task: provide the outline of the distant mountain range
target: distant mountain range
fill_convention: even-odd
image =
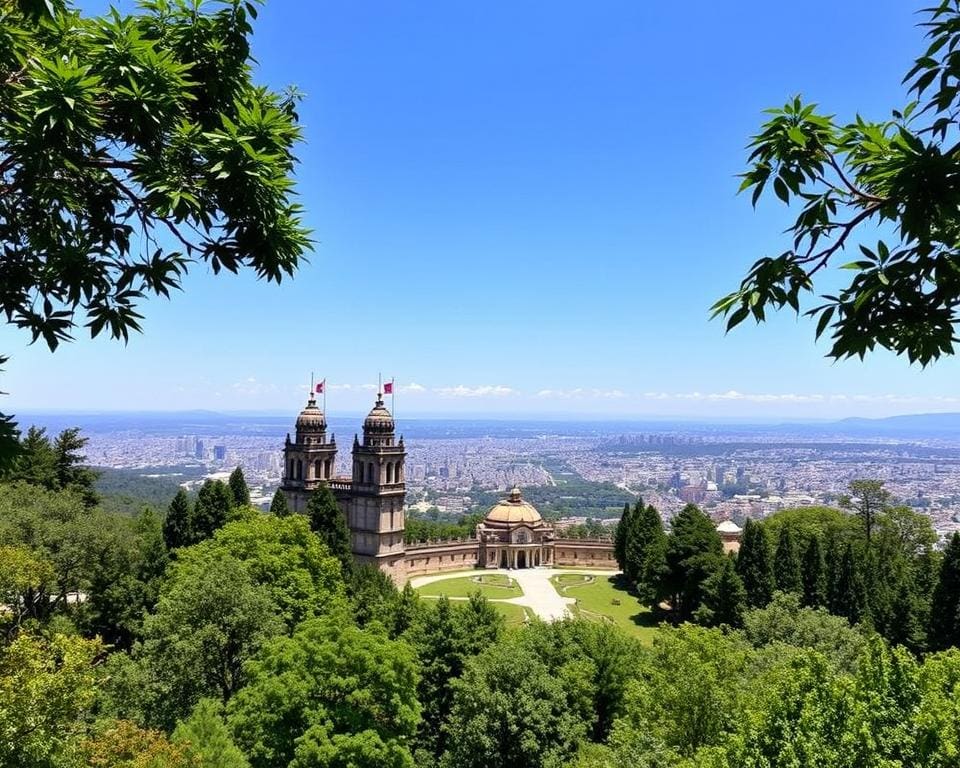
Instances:
[[[954,412],[947,413],[933,413],[901,415],[874,419],[855,417],[845,419],[835,422],[831,425],[845,432],[898,433],[928,434],[939,433],[960,433],[960,413]]]

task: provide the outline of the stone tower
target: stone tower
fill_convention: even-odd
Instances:
[[[373,408],[364,421],[362,442],[355,436],[352,453],[353,465],[349,494],[344,493],[338,482],[332,485],[346,510],[348,526],[351,532],[353,553],[357,562],[376,565],[400,584],[404,577],[404,502],[405,498],[404,469],[405,450],[402,437],[396,443],[394,418],[385,407],[380,393]]]
[[[322,483],[329,483],[333,474],[337,449],[334,436],[327,443],[326,434],[326,420],[323,411],[317,407],[315,396],[311,393],[306,406],[298,415],[295,426],[295,441],[287,434],[284,450],[284,469],[281,489],[285,494],[292,511],[301,513],[305,512],[310,493]]]

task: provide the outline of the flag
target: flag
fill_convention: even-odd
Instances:
[[[315,391],[316,393],[320,394],[324,393],[325,381],[325,379],[320,382],[316,384]]]
[[[383,384],[383,390],[384,394],[393,394],[394,381],[390,381]]]

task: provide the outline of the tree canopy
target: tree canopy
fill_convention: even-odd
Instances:
[[[140,303],[149,296],[167,296],[180,285],[191,264],[206,264],[216,273],[248,268],[264,280],[277,282],[295,272],[310,242],[293,191],[294,147],[301,140],[294,89],[281,94],[254,83],[249,39],[258,8],[254,2],[230,0],[215,8],[183,0],[142,0],[136,14],[84,15],[65,0],[21,0],[0,6],[0,248],[0,310],[9,321],[52,349],[72,339],[77,327],[126,341],[131,331],[141,331]],[[8,416],[0,424],[1,457],[11,458],[14,429]]]
[[[769,118],[750,142],[751,155],[740,189],[750,192],[754,206],[770,190],[783,204],[801,207],[790,231],[792,242],[778,255],[759,258],[736,290],[715,303],[713,314],[726,316],[728,330],[750,317],[763,322],[768,308],[780,309],[787,306],[800,313],[804,296],[815,291],[815,280],[835,281],[824,274],[830,269],[847,271],[849,282],[804,313],[816,319],[816,337],[829,333],[831,358],[862,357],[879,346],[925,365],[944,354],[954,354],[960,309],[960,267],[958,263],[960,145],[956,144],[960,101],[960,61],[955,53],[960,41],[960,8],[954,0],[941,0],[926,10],[928,46],[905,76],[906,101],[885,120],[871,120],[858,114],[844,124],[815,104],[796,97],[768,112]],[[853,260],[838,266],[841,253],[856,243],[858,252]],[[865,231],[880,227],[880,240],[864,242]]]

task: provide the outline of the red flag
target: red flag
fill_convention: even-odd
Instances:
[[[384,394],[393,394],[394,381],[390,381],[383,384],[383,390]]]
[[[315,391],[316,393],[321,394],[324,392],[325,383],[325,379],[320,382],[316,384]]]

